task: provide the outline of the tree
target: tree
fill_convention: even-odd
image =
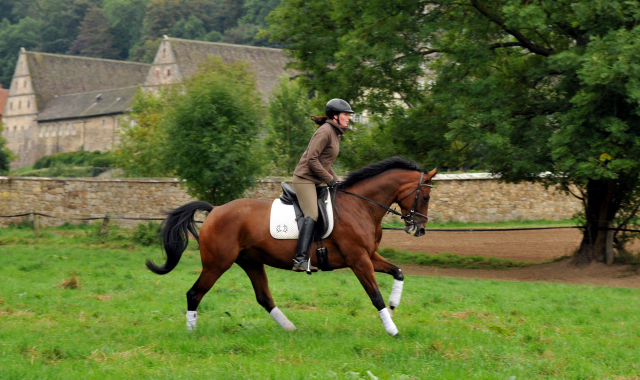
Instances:
[[[309,103],[309,93],[295,80],[291,80],[287,77],[282,77],[273,93],[267,108],[268,112],[266,121],[267,135],[265,141],[269,158],[281,172],[281,174],[291,175],[308,144],[311,137],[315,131],[315,123],[310,120],[312,109]]]
[[[8,148],[6,145],[6,140],[3,136],[4,127],[4,123],[0,122],[0,174],[5,174],[9,171],[10,167],[10,161],[12,160],[13,156],[12,152]]]
[[[640,48],[640,3],[620,0],[574,0],[569,2],[457,0],[425,2],[415,0],[354,2],[338,0],[328,3],[320,1],[285,0],[270,16],[270,36],[286,45],[296,59],[295,68],[313,74],[307,77],[307,85],[323,94],[357,100],[360,105],[385,116],[400,103],[411,114],[423,115],[425,123],[409,126],[416,142],[445,139],[452,145],[434,149],[449,155],[453,152],[476,160],[509,182],[530,181],[556,186],[583,200],[585,225],[583,239],[576,258],[578,264],[602,259],[605,254],[606,229],[611,222],[622,228],[633,219],[619,214],[620,209],[637,211],[640,200],[636,195],[640,186],[640,107]],[[412,143],[410,152],[427,157],[431,154]]]
[[[146,93],[141,89],[137,91],[119,135],[119,143],[114,151],[118,167],[124,170],[125,174],[130,177],[164,177],[172,175],[164,152],[167,136],[162,124],[166,107],[169,100],[167,93],[163,91],[156,95]]]
[[[256,153],[261,109],[260,100],[256,92],[254,76],[246,64],[240,62],[233,64],[225,64],[218,58],[213,59],[196,74],[187,80],[184,87],[176,89],[171,95],[171,102],[168,106],[165,123],[167,136],[165,153],[175,174],[186,182],[189,191],[192,195],[215,205],[220,205],[241,196],[245,189],[253,185],[260,168],[258,157]]]
[[[40,44],[42,39],[41,37],[42,23],[29,17],[25,17],[17,24],[12,25],[7,19],[0,21],[0,81],[4,88],[9,88],[15,69],[21,46],[28,50],[37,48]]]
[[[146,8],[150,0],[103,0],[103,7],[111,33],[114,37],[114,48],[118,49],[120,59],[125,59],[129,57],[129,52],[136,42],[140,40],[142,32],[142,26]]]
[[[75,40],[68,53],[71,54],[79,54],[84,56],[100,58],[114,59],[119,57],[119,51],[114,46],[114,38],[109,29],[105,15],[103,10],[95,6],[87,12],[84,19],[81,24],[78,36]]]

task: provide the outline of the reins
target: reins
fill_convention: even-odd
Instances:
[[[337,212],[336,222],[340,222],[339,211],[335,203],[335,193],[338,191],[357,197],[386,209],[390,213],[399,216],[402,220],[406,220],[415,224],[413,217],[416,216],[423,218],[428,221],[428,217],[416,211],[415,212],[419,198],[421,188],[424,187],[433,188],[433,185],[427,184],[422,184],[422,180],[425,173],[421,172],[420,180],[417,187],[400,199],[396,201],[398,203],[405,199],[415,191],[416,195],[411,209],[407,214],[403,214],[391,208],[376,201],[355,193],[350,192],[343,189],[338,189],[336,186],[333,190],[332,199],[334,205],[333,209]]]

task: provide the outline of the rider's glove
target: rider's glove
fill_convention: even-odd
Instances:
[[[327,184],[329,186],[327,187],[333,188],[337,186],[338,183],[339,182],[334,179],[335,180],[333,180]]]

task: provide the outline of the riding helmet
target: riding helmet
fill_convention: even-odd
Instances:
[[[349,103],[344,100],[335,98],[337,99],[332,99],[328,102],[326,106],[325,113],[328,117],[332,119],[334,115],[336,115],[342,112],[354,113],[349,104]]]

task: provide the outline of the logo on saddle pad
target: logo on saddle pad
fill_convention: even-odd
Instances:
[[[288,227],[286,224],[282,225],[281,226],[280,224],[276,226],[276,232],[281,233],[287,233],[289,228]]]

